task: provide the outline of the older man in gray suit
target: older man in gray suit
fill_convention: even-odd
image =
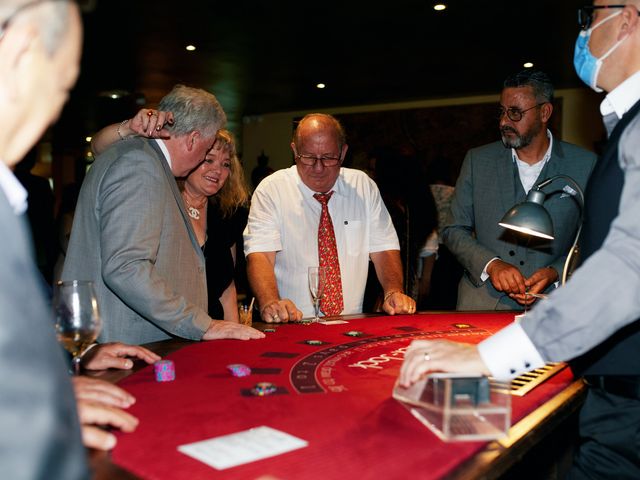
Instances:
[[[540,181],[559,174],[571,176],[583,189],[597,159],[594,154],[577,146],[555,139],[547,127],[553,108],[553,87],[547,75],[539,71],[527,70],[506,78],[501,96],[499,123],[502,141],[470,150],[466,156],[456,186],[448,221],[443,230],[443,241],[465,269],[458,291],[458,310],[501,310],[520,309],[536,300],[530,293],[542,293],[554,288],[574,239],[580,216],[580,206],[570,194],[550,195],[544,205],[553,220],[555,240],[541,241],[509,232],[497,224],[510,207],[524,200],[529,190]]]
[[[174,177],[184,177],[204,159],[207,151],[212,147],[217,130],[225,124],[226,117],[215,96],[203,90],[178,85],[160,101],[159,109],[173,112],[174,123],[166,126],[171,138],[161,139],[134,138],[121,141],[98,157],[84,181],[78,201],[62,278],[91,280],[95,283],[104,321],[103,331],[99,338],[100,342],[119,341],[136,344],[158,341],[175,336],[195,340],[230,338],[244,339],[261,338],[265,335],[250,327],[227,321],[213,321],[207,313],[207,295],[204,257],[192,228]]]
[[[19,0],[0,1],[0,109],[5,117],[0,138],[0,270],[0,376],[3,384],[0,390],[0,477],[8,479],[38,479],[51,478],[75,480],[90,478],[72,387],[62,350],[55,338],[52,316],[43,287],[43,281],[35,265],[31,238],[24,213],[27,207],[27,193],[10,170],[40,138],[46,129],[57,117],[78,75],[81,49],[82,28],[78,7],[71,2],[50,2]],[[112,422],[93,407],[91,412],[83,411],[104,426]]]

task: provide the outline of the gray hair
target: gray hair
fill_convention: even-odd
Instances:
[[[554,87],[549,76],[545,73],[541,71],[527,69],[515,74],[510,75],[504,82],[503,88],[521,87],[530,86],[532,89],[537,103],[549,102],[553,102],[554,94]]]
[[[176,136],[183,136],[198,130],[203,136],[213,138],[218,130],[224,127],[226,123],[226,115],[222,107],[214,95],[204,90],[179,84],[173,87],[170,93],[164,96],[157,107],[160,110],[173,112],[174,125],[165,125],[165,127]]]
[[[0,3],[0,40],[4,34],[2,27],[8,28],[13,24],[31,23],[35,25],[40,33],[47,53],[51,56],[56,52],[63,39],[68,28],[69,18],[69,5],[76,3],[68,0],[5,0]]]

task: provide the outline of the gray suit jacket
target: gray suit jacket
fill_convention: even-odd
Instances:
[[[525,193],[519,178],[518,170],[512,159],[511,150],[504,147],[500,141],[468,151],[465,157],[452,201],[447,223],[443,230],[443,241],[456,257],[465,270],[458,289],[458,310],[483,310],[522,309],[522,306],[503,293],[496,290],[488,278],[484,283],[480,277],[485,266],[492,258],[497,257],[515,266],[527,277],[540,268],[550,266],[562,273],[564,262],[575,237],[580,215],[580,206],[573,197],[560,191],[568,183],[558,179],[543,189],[548,194],[544,206],[550,213],[553,223],[555,240],[549,241],[512,233],[497,223],[511,207],[525,199]],[[542,170],[536,183],[555,175],[563,174],[571,177],[584,189],[596,159],[595,154],[574,145],[554,139],[551,157]]]
[[[178,187],[167,162],[156,141],[138,138],[117,143],[97,158],[84,180],[75,213],[71,236],[62,276],[63,279],[92,280],[95,284],[104,326],[100,342],[117,341],[139,344],[161,340],[175,336],[196,340],[200,340],[211,321],[207,313],[207,296],[204,257],[189,221]]]
[[[55,337],[52,313],[43,290],[43,281],[35,265],[31,250],[31,239],[25,218],[17,218],[0,188],[0,376],[2,383],[0,390],[0,477],[8,479],[72,479],[89,478],[85,449],[82,443],[74,396],[63,351]]]

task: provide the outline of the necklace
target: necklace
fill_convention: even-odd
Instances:
[[[207,199],[205,197],[205,201],[198,207],[194,207],[189,201],[186,194],[182,194],[185,201],[187,208],[188,215],[195,220],[199,220],[201,216],[200,211],[201,209],[205,208],[207,203]]]

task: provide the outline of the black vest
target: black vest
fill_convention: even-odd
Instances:
[[[581,240],[581,258],[586,259],[601,247],[610,229],[611,224],[618,214],[621,194],[625,178],[619,163],[619,152],[618,147],[620,138],[629,124],[640,112],[640,100],[619,121],[612,132],[602,157],[597,163],[590,177],[585,194],[585,206],[583,230]],[[640,319],[619,331],[597,347],[572,362],[572,367],[577,374],[592,375],[640,375]],[[616,302],[615,297],[605,301]]]

